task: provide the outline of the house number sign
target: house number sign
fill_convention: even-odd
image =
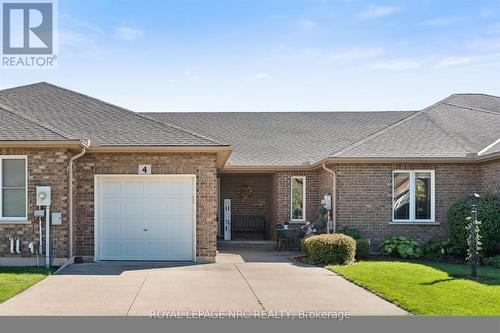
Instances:
[[[138,170],[138,174],[141,175],[151,175],[151,165],[139,165]]]

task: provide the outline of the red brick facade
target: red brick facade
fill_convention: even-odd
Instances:
[[[352,227],[361,230],[365,238],[370,240],[374,246],[393,235],[402,235],[422,243],[434,237],[446,237],[448,230],[446,219],[447,209],[458,199],[466,196],[475,190],[479,191],[478,165],[470,164],[388,164],[350,164],[328,165],[337,171],[337,223],[339,230],[346,226]],[[392,224],[392,170],[435,170],[435,224],[421,225],[404,225]]]
[[[346,226],[360,229],[371,242],[375,250],[378,243],[392,235],[404,235],[419,242],[425,242],[434,237],[445,237],[447,233],[446,213],[452,203],[474,191],[500,194],[500,160],[479,163],[457,164],[388,163],[368,164],[329,164],[328,168],[336,170],[337,188],[337,223],[339,230]],[[136,174],[138,164],[151,164],[153,174],[197,174],[197,253],[199,257],[213,259],[216,254],[216,229],[217,183],[216,155],[209,153],[88,153],[74,163],[74,255],[94,256],[94,176],[100,174]],[[31,258],[28,248],[29,241],[38,241],[38,222],[32,215],[35,208],[35,186],[40,185],[52,186],[52,211],[60,211],[62,215],[62,225],[52,227],[53,237],[53,257],[63,258],[68,256],[68,174],[69,159],[78,152],[60,148],[0,148],[0,155],[26,155],[28,160],[28,221],[23,224],[0,222],[0,258]],[[268,222],[268,236],[272,236],[271,228],[274,224],[290,222],[290,185],[292,176],[306,176],[306,220],[313,221],[317,218],[321,200],[324,194],[332,191],[332,176],[321,167],[314,170],[277,171],[269,174],[241,175],[221,174],[221,204],[225,196],[233,199],[233,213],[250,214],[256,213],[265,215]],[[413,170],[426,169],[435,170],[436,225],[392,225],[392,171],[397,169]],[[21,255],[10,254],[8,241],[10,237],[21,239]],[[245,202],[241,201],[239,190],[244,185],[248,185],[252,193]]]
[[[197,254],[201,259],[212,260],[216,256],[216,154],[188,153],[155,153],[139,154],[88,154],[77,160],[74,165],[74,255],[93,256],[94,244],[94,174],[137,174],[137,164],[151,164],[153,174],[197,174]],[[53,258],[66,258],[69,254],[68,225],[68,177],[69,159],[78,152],[71,152],[65,149],[5,149],[0,149],[0,155],[27,155],[28,163],[28,223],[12,223],[0,222],[0,257],[15,258],[31,258],[27,244],[33,240],[38,244],[38,220],[33,217],[35,206],[35,190],[37,185],[52,186],[52,211],[60,211],[62,215],[62,226],[52,226]],[[10,237],[20,238],[22,254],[10,254],[8,241]]]
[[[0,257],[25,258],[31,257],[28,245],[33,240],[35,244],[35,248],[38,248],[39,239],[38,234],[38,219],[33,216],[33,212],[36,208],[35,204],[36,194],[36,186],[48,185],[52,187],[52,201],[51,212],[57,211],[62,213],[62,224],[51,227],[53,242],[53,250],[52,255],[56,258],[63,258],[68,256],[68,207],[67,203],[68,195],[68,172],[69,160],[72,155],[67,149],[13,148],[0,148],[0,155],[23,155],[27,156],[28,182],[28,215],[27,222],[23,223],[14,223],[0,222]],[[15,239],[19,238],[21,244],[20,249],[22,254],[10,254],[9,241],[11,237]],[[43,222],[42,236],[45,237],[45,223]]]
[[[271,176],[271,215],[274,225],[279,224],[289,223],[291,219],[291,213],[290,209],[291,205],[291,176],[306,176],[306,211],[305,220],[313,222],[317,219],[320,206],[321,198],[324,195],[320,193],[321,184],[318,172],[314,171],[279,171]],[[296,223],[300,225],[301,223]]]
[[[500,195],[500,160],[494,160],[481,164],[480,171],[481,171],[480,175],[481,189],[482,192],[495,194]]]
[[[87,256],[94,256],[94,176],[101,174],[137,174],[138,164],[152,164],[152,174],[196,174],[197,227],[196,236],[197,256],[208,260],[215,258],[216,252],[216,196],[217,192],[216,165],[216,154],[187,153],[91,153],[84,156],[76,161],[74,170],[75,176],[75,194],[74,243],[76,255]]]

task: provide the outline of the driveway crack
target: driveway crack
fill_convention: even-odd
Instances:
[[[143,286],[145,282],[148,278],[154,267],[154,265],[153,263],[150,267],[148,272],[146,276],[142,282],[135,295],[133,300],[130,305],[129,309],[127,311],[126,316],[129,316],[129,313],[138,296],[138,295],[143,287]]]
[[[242,273],[236,263],[235,266],[235,267],[253,294],[259,305],[262,309],[263,312],[267,315],[268,313],[263,303],[259,298],[254,290],[247,279],[246,278]]]

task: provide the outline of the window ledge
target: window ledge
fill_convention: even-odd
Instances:
[[[406,222],[389,222],[390,225],[440,225],[440,223],[438,222],[429,222],[413,221],[410,221]]]
[[[293,220],[295,221],[289,221],[289,224],[304,224],[307,222],[304,220],[299,220],[301,221],[297,220]]]
[[[4,220],[0,220],[0,225],[7,224],[31,224],[31,221],[27,220],[10,220],[6,219]]]

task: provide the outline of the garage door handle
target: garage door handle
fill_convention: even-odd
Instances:
[[[143,231],[148,231],[148,229],[143,229]]]

